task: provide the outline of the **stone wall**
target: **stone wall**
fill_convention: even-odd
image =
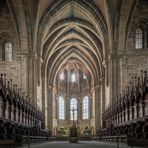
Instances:
[[[124,55],[122,55],[122,89],[125,89],[125,87],[127,84],[131,79],[131,77],[139,75],[140,71],[143,70],[147,70],[148,66],[148,31],[147,33],[148,25],[148,19],[147,21],[148,15],[148,10],[146,6],[148,6],[148,2],[143,0],[141,2],[140,0],[135,11],[131,24],[129,32],[127,36],[126,43],[126,50]],[[144,43],[143,48],[139,49],[136,49],[135,46],[135,33],[137,25],[141,25],[139,24],[144,23],[146,24],[147,28],[144,32]]]
[[[0,73],[6,73],[7,75],[7,79],[13,79],[14,82],[25,91],[26,91],[26,73],[27,75],[26,68],[26,56],[21,54],[19,45],[17,36],[15,30],[14,23],[12,19],[12,16],[10,12],[6,3],[6,1],[1,1],[0,4]],[[2,50],[4,50],[4,46],[6,42],[8,42],[12,43],[12,61],[8,62],[7,61],[3,61],[2,54]]]

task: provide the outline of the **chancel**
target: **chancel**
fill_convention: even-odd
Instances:
[[[148,0],[0,0],[0,148],[8,148],[25,146],[32,147],[62,147],[67,148],[74,147],[114,147],[148,147],[148,43]]]

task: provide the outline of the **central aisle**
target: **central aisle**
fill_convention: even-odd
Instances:
[[[41,144],[35,145],[31,145],[30,148],[116,148],[117,146],[116,144],[112,143],[97,142],[93,141],[89,141],[85,142],[87,141],[82,141],[76,144],[72,144],[68,142],[62,142],[54,141],[56,142],[52,142]],[[119,147],[122,148],[131,148],[127,146],[125,146],[127,145],[120,144]],[[24,148],[28,148],[27,145],[26,147],[22,147]]]

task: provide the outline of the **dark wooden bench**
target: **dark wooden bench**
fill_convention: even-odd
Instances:
[[[0,148],[15,148],[16,146],[15,145],[15,141],[13,140],[0,140]]]
[[[28,136],[30,137],[26,136],[22,136],[22,141],[23,139],[22,144],[31,143],[38,143],[48,141],[47,137],[35,136]]]
[[[146,140],[136,140],[134,144],[136,146],[148,147],[148,139],[144,139]]]
[[[131,140],[129,143],[128,141],[128,145],[132,146],[131,145],[138,147],[146,147],[147,148],[148,146],[148,139],[135,139],[137,140],[133,140],[131,144]]]
[[[118,142],[123,142],[123,143],[127,141],[127,136],[125,135],[121,135],[123,136],[101,136],[93,138],[91,139],[96,140],[103,141],[116,142],[118,139]]]

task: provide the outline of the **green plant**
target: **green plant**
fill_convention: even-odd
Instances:
[[[63,127],[61,127],[58,132],[59,135],[63,135],[62,136],[67,134],[67,129]]]
[[[83,132],[84,135],[91,135],[91,129],[90,129],[87,127],[86,126]]]

